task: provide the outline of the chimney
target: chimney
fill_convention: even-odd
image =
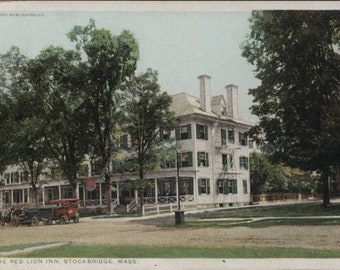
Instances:
[[[210,81],[211,77],[207,75],[201,75],[197,78],[200,80],[200,106],[202,110],[207,112],[211,112],[211,100],[210,85]]]
[[[232,118],[235,119],[239,118],[238,117],[238,86],[232,84],[225,86],[227,93],[227,115]]]

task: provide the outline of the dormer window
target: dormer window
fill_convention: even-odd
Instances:
[[[227,116],[227,107],[223,106],[222,105],[221,112],[222,117],[223,116]]]

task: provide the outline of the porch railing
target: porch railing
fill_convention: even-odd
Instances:
[[[166,204],[177,203],[177,196],[158,196],[158,200],[156,202],[156,197],[144,197],[144,203],[145,205],[152,204],[158,204],[156,203],[162,204]],[[184,202],[183,203],[187,202],[191,202],[195,201],[194,195],[180,195],[180,202]]]
[[[138,205],[137,206],[136,200],[132,200],[129,204],[128,203],[126,207],[127,213],[129,213],[135,209]]]

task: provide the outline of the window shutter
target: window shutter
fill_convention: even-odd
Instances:
[[[191,152],[188,153],[189,161],[189,167],[192,167],[193,165],[193,153]]]
[[[192,137],[191,124],[187,125],[188,139],[191,139]]]
[[[206,153],[206,167],[209,167],[209,153]]]
[[[199,129],[200,125],[198,124],[196,124],[196,138],[199,139],[201,138],[199,138],[200,134],[200,130]]]
[[[207,183],[207,194],[210,194],[210,179],[206,179]]]
[[[197,152],[197,165],[199,168],[200,164],[200,153],[202,152]]]
[[[202,180],[200,177],[198,180],[198,193],[201,194],[202,194],[201,188],[202,182],[201,184]]]
[[[226,145],[226,130],[225,129],[221,129],[221,145]]]
[[[162,196],[164,196],[164,182],[162,181],[158,183],[159,189],[159,194]]]
[[[193,178],[189,178],[189,194],[193,194]]]
[[[175,132],[176,140],[180,140],[180,126],[178,127],[176,127]]]
[[[206,124],[204,127],[204,134],[205,138],[203,139],[208,140],[208,127]]]
[[[223,181],[223,194],[228,194],[228,182],[225,178]]]
[[[232,192],[233,194],[237,194],[237,179],[233,179],[232,182]]]

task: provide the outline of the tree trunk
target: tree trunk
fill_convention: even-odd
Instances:
[[[109,174],[107,172],[105,175],[106,191],[106,204],[107,206],[106,211],[106,215],[111,215],[112,210],[111,203],[112,198],[111,193],[111,178]]]
[[[144,215],[143,214],[144,200],[144,191],[143,184],[142,184],[139,189],[140,197],[140,216]],[[139,172],[140,176],[140,181],[143,181],[144,179],[144,170],[142,166],[141,167]]]
[[[323,185],[323,206],[330,206],[330,197],[329,182],[328,175],[329,177],[328,169],[323,169],[321,176]]]

